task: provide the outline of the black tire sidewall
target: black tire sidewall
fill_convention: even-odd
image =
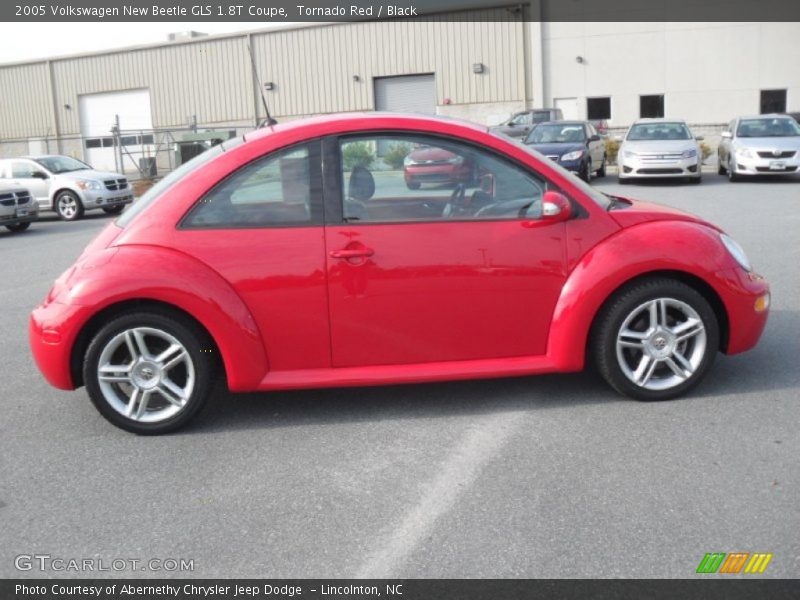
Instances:
[[[208,350],[212,348],[210,341],[190,320],[169,312],[148,312],[126,313],[114,319],[97,332],[86,351],[83,367],[83,378],[90,399],[102,416],[117,427],[139,434],[152,435],[167,433],[178,429],[186,424],[201,410],[207,399],[213,386],[215,370],[212,355]],[[105,400],[96,376],[99,359],[103,349],[109,340],[121,332],[132,327],[151,327],[163,330],[176,338],[184,345],[193,363],[195,372],[195,383],[193,391],[185,407],[179,413],[168,419],[157,423],[142,423],[128,418],[118,412]]]
[[[699,383],[713,364],[719,345],[719,325],[713,309],[707,300],[696,290],[683,282],[666,278],[654,278],[640,281],[625,287],[613,296],[602,309],[593,332],[592,347],[593,358],[598,370],[610,385],[621,394],[638,400],[647,401],[667,400],[683,395]],[[618,363],[616,353],[616,336],[625,319],[635,308],[648,301],[657,298],[672,298],[685,302],[695,310],[703,321],[707,337],[705,354],[700,365],[689,379],[681,384],[667,390],[649,390],[637,386],[626,377]]]
[[[23,223],[19,223],[11,225],[6,225],[6,228],[10,231],[14,233],[18,233],[26,231],[30,226],[32,222],[25,222]]]

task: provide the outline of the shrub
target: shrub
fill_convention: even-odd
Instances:
[[[409,144],[400,142],[392,145],[388,150],[383,157],[384,162],[390,167],[395,170],[399,170],[403,167],[404,159],[412,151],[412,146]]]
[[[372,165],[376,158],[375,154],[371,147],[365,142],[352,142],[345,145],[342,152],[344,170],[349,171],[358,166],[368,168]]]
[[[607,162],[609,164],[616,164],[620,144],[621,143],[610,137],[605,138],[605,147]]]
[[[700,146],[702,154],[702,160],[704,163],[707,158],[711,155],[713,151],[709,144],[706,143],[701,141]]]

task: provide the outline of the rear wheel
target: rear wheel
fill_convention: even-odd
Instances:
[[[84,212],[84,208],[80,200],[74,192],[68,191],[64,191],[59,193],[55,200],[56,207],[56,211],[60,218],[65,221],[73,221],[81,218]]]
[[[600,313],[592,338],[592,353],[599,370],[608,383],[621,394],[640,400],[663,400],[680,396],[699,383],[712,364],[719,344],[719,329],[716,317],[707,300],[693,288],[681,282],[666,278],[655,278],[636,283],[622,290],[611,299]]]
[[[22,222],[24,223],[19,223],[11,225],[6,225],[6,228],[10,231],[15,233],[20,232],[27,230],[30,226],[30,222]]]
[[[161,434],[176,430],[184,425],[195,416],[205,403],[212,387],[215,365],[210,350],[212,346],[209,337],[188,319],[176,313],[156,310],[124,314],[111,321],[97,333],[87,349],[83,369],[84,381],[91,400],[100,413],[109,421],[118,427],[139,434]]]

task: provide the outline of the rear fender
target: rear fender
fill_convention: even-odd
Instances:
[[[72,273],[73,285],[67,279],[63,296],[58,301],[76,305],[91,306],[93,310],[86,320],[103,310],[119,303],[134,300],[152,300],[172,305],[190,315],[205,327],[216,343],[226,370],[229,388],[233,391],[254,390],[268,372],[268,361],[259,330],[249,309],[228,282],[206,265],[183,253],[163,247],[130,245],[107,249],[80,263]]]

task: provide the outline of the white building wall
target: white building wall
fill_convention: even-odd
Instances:
[[[788,89],[788,110],[800,109],[800,70],[793,65],[800,64],[800,23],[575,23],[542,23],[544,93],[538,104],[551,105],[555,98],[578,97],[579,116],[586,117],[586,97],[611,96],[611,125],[626,126],[639,117],[639,95],[664,94],[666,115],[698,124],[726,122],[737,115],[758,113],[760,109],[760,89]],[[575,61],[579,55],[584,59],[582,63]]]

